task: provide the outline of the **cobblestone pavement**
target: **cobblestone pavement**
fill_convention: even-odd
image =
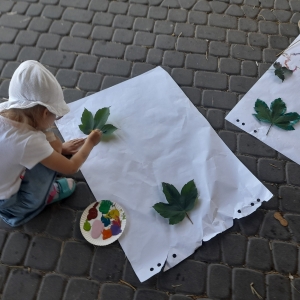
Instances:
[[[88,0],[40,0],[10,1],[0,0],[0,97],[7,97],[9,81],[14,71],[22,61],[30,59],[38,60],[50,69],[63,87],[66,100],[70,102],[138,75],[158,65],[167,70],[232,151],[274,194],[274,198],[251,215],[235,222],[234,226],[205,244],[190,257],[166,273],[161,273],[143,283],[139,282],[118,242],[108,247],[93,247],[84,240],[79,230],[79,219],[84,208],[95,200],[81,174],[75,176],[79,182],[75,194],[61,203],[50,206],[40,215],[24,226],[12,229],[0,222],[0,247],[1,253],[0,284],[2,299],[9,300],[57,300],[61,299],[108,300],[178,300],[203,298],[213,299],[255,300],[259,299],[300,300],[300,266],[298,261],[300,237],[300,167],[272,149],[224,120],[226,114],[269,67],[276,58],[276,54],[287,47],[299,33],[297,23],[300,18],[300,0],[224,0],[220,1],[190,0],[130,0],[126,1]],[[280,211],[288,222],[288,227],[283,227],[273,216],[275,211]],[[136,290],[125,284],[120,280],[132,285]],[[252,283],[257,294],[250,289]]]

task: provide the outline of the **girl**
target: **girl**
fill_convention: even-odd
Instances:
[[[67,178],[56,179],[56,172],[67,174],[75,173],[84,162],[95,145],[99,144],[102,133],[98,130],[93,131],[86,139],[73,140],[63,144],[52,132],[46,131],[53,125],[54,121],[70,111],[64,100],[61,87],[52,73],[36,61],[25,61],[18,67],[12,77],[9,88],[9,100],[0,104],[0,217],[11,226],[18,226],[27,222],[43,210],[46,205],[63,199],[71,195],[76,187],[73,179]],[[69,160],[63,154],[74,154]]]

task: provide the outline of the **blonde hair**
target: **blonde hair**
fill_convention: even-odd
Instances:
[[[0,115],[9,119],[17,122],[22,123],[29,125],[34,128],[37,129],[41,121],[43,112],[46,108],[43,106],[38,104],[30,108],[22,109],[16,108],[12,108],[4,110],[0,112]]]

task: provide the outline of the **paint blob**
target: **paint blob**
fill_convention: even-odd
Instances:
[[[105,218],[103,215],[101,218],[101,220],[104,225],[104,227],[105,227],[109,226],[111,222],[109,218]]]
[[[104,229],[102,233],[103,237],[103,240],[110,238],[112,235],[112,233],[111,229],[106,229],[108,230]]]
[[[96,207],[98,204],[97,202],[90,210],[89,208],[89,212],[87,218],[89,220],[96,219],[98,215],[98,213]]]
[[[94,240],[95,239],[99,238],[104,228],[104,227],[103,223],[99,220],[95,220],[92,225],[91,236]]]
[[[110,208],[113,203],[109,200],[102,200],[100,205],[99,207],[99,211],[103,214],[107,214],[109,212]]]
[[[111,219],[115,219],[119,217],[120,214],[118,209],[112,209],[111,212],[110,210],[106,216],[107,217]]]
[[[86,231],[90,231],[91,227],[90,222],[89,224],[88,220],[86,220],[83,226],[83,229]]]
[[[116,219],[112,221],[113,226],[114,225],[118,225],[117,226],[121,227],[121,221],[118,216]]]
[[[114,236],[120,234],[122,232],[121,228],[117,225],[113,224],[110,229],[111,229],[112,235]]]

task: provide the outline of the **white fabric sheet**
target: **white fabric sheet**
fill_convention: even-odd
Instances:
[[[270,124],[258,121],[253,115],[255,112],[254,107],[257,99],[263,100],[270,107],[271,102],[279,97],[286,103],[287,109],[286,113],[291,112],[296,112],[300,115],[299,87],[300,75],[300,69],[297,68],[290,77],[282,82],[274,73],[275,68],[272,64],[271,66],[252,88],[248,92],[225,118],[232,123],[281,153],[300,165],[300,123],[294,124],[295,131],[288,131],[272,126],[267,136],[267,134]],[[298,43],[300,36],[298,36],[296,40],[290,45],[294,44],[279,57],[277,61],[283,65],[286,62],[289,68],[294,70],[297,65],[300,68],[300,42]]]
[[[128,217],[125,231],[119,241],[140,281],[144,281],[160,271],[166,261],[164,270],[168,270],[193,253],[201,244],[233,225],[233,219],[245,216],[256,210],[262,202],[270,199],[272,195],[233,154],[213,130],[207,120],[203,117],[169,75],[162,68],[158,67],[151,71],[110,88],[70,104],[70,113],[57,122],[58,127],[65,140],[85,136],[78,128],[83,110],[86,108],[94,113],[100,108],[110,106],[111,113],[108,122],[119,128],[109,140],[100,142],[93,150],[81,170],[94,195],[97,200],[110,199],[119,203],[125,210]],[[193,179],[195,181],[199,195],[196,206],[190,213],[193,225],[187,219],[176,225],[169,225],[168,220],[161,217],[152,207],[156,202],[166,202],[162,189],[161,182],[173,184],[179,191],[185,183]]]

